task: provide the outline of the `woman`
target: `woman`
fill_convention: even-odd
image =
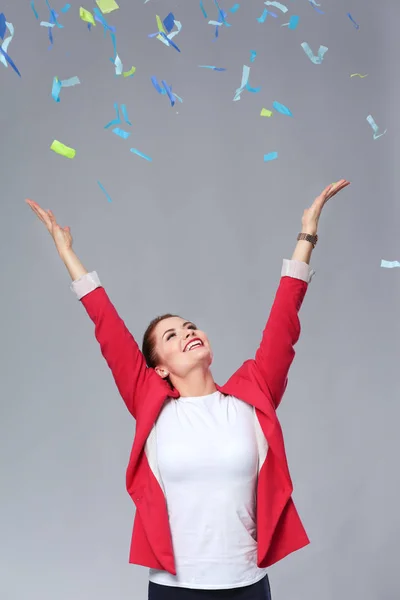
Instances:
[[[303,214],[301,232],[291,261],[285,260],[279,287],[255,358],[245,361],[222,388],[214,381],[210,368],[213,355],[207,336],[193,323],[175,315],[164,315],[151,322],[144,336],[142,353],[110,301],[95,272],[88,273],[72,249],[72,239],[69,227],[59,227],[51,210],[46,211],[30,199],[26,201],[46,226],[73,281],[71,287],[95,325],[95,334],[126,406],[136,421],[136,431],[127,472],[127,488],[136,508],[129,562],[150,567],[148,600],[216,600],[220,599],[267,600],[271,599],[267,568],[310,542],[291,499],[293,488],[287,464],[282,434],[276,411],[287,385],[287,375],[294,356],[294,346],[300,335],[299,311],[313,273],[308,264],[316,243],[319,217],[326,201],[350,183],[344,179],[326,188]]]

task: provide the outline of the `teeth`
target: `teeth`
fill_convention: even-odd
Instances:
[[[192,348],[199,345],[199,346],[203,345],[201,341],[194,341],[196,342],[191,342],[186,349],[186,351],[190,351]]]

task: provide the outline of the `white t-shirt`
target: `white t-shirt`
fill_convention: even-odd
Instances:
[[[257,446],[254,408],[236,397],[224,395],[218,391],[209,395],[198,397],[181,397],[177,399],[168,399],[161,411],[155,425],[157,445],[157,462],[166,497],[177,576],[172,575],[166,571],[150,569],[150,581],[163,585],[204,589],[218,589],[235,588],[253,584],[265,576],[267,569],[257,567],[256,495],[259,464],[259,455]]]

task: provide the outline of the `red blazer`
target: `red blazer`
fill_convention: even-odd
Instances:
[[[263,433],[268,443],[268,451],[259,473],[257,488],[257,540],[258,550],[257,565],[261,568],[270,566],[291,553],[307,545],[309,540],[291,497],[293,488],[287,462],[282,431],[276,412],[286,388],[288,371],[295,355],[294,347],[300,335],[300,324],[298,315],[308,284],[302,280],[287,276],[282,276],[269,317],[254,359],[246,360],[222,387],[216,386],[223,394],[232,395],[253,406]],[[175,564],[165,496],[154,469],[150,468],[146,443],[167,397],[179,398],[179,393],[147,366],[139,347],[115,309],[102,286],[82,297],[81,301],[95,325],[95,335],[122,397],[129,411],[136,420],[136,430],[126,475],[127,490],[136,506],[129,562],[166,571],[176,576]]]

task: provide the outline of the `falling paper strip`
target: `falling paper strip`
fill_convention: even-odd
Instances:
[[[69,12],[68,11],[71,7],[71,5],[67,3],[61,10],[62,14],[63,13]]]
[[[199,68],[204,68],[211,69],[217,71],[224,71],[227,69],[225,68],[220,68],[215,66],[207,65],[199,65]]]
[[[72,159],[75,157],[76,153],[75,149],[69,147],[56,140],[54,140],[51,145],[50,149],[59,154],[67,158]]]
[[[35,16],[38,21],[39,17],[39,16],[35,8],[34,1],[35,0],[31,0],[30,5]]]
[[[208,18],[207,14],[204,8],[204,6],[202,0],[200,0],[200,8],[203,14],[204,18]]]
[[[71,78],[66,80],[61,81],[57,78],[59,77],[54,77],[53,82],[52,91],[52,95],[53,99],[57,102],[60,102],[60,98],[59,95],[62,87],[69,87],[74,86],[81,83],[78,77],[75,76]]]
[[[130,71],[124,72],[123,73],[123,77],[129,77],[133,76],[134,72],[135,74],[136,69],[137,68],[133,66]]]
[[[381,262],[381,267],[388,268],[393,268],[400,267],[400,262],[398,261],[387,261],[382,259]]]
[[[268,6],[273,6],[278,9],[285,13],[288,11],[288,8],[284,5],[279,2],[275,1],[265,1],[264,4]]]
[[[264,23],[267,17],[269,11],[265,8],[261,16],[257,18],[257,21],[260,23]]]
[[[261,91],[261,87],[255,88],[250,87],[248,82],[249,78],[250,71],[250,67],[243,65],[241,85],[240,86],[236,91],[234,96],[233,101],[237,101],[240,100],[241,95],[242,91],[246,90],[255,93]]]
[[[324,14],[324,12],[317,7],[322,6],[319,4],[314,0],[309,0],[310,3],[315,10],[320,14]]]
[[[96,3],[99,7],[103,14],[106,14],[118,9],[119,9],[119,5],[114,1],[116,0],[96,0]]]
[[[251,50],[250,53],[250,62],[254,62],[255,58],[256,58],[257,52],[255,50]]]
[[[106,196],[107,200],[111,203],[112,202],[111,198],[100,181],[97,181],[98,184],[100,188]]]
[[[271,117],[273,113],[269,110],[265,108],[262,108],[260,115],[260,116]]]
[[[146,160],[151,162],[152,160],[152,158],[144,154],[138,150],[134,148],[131,148],[130,151],[135,154],[145,159]]]
[[[6,28],[9,30],[10,36],[5,39],[0,47],[0,61],[7,69],[9,64],[17,74],[21,77],[21,75],[18,69],[10,57],[7,52],[8,47],[14,36],[14,28],[12,24],[7,22],[4,14],[2,12],[0,15],[0,24],[1,38],[3,38],[6,32]]]
[[[132,134],[117,127],[111,131],[120,137],[124,139],[126,139]]]
[[[375,140],[384,135],[387,131],[387,129],[382,133],[379,134],[379,128],[371,115],[368,115],[366,119],[372,128],[374,133],[373,134],[373,139]]]
[[[229,11],[232,13],[234,13],[239,9],[240,5],[241,4],[236,4],[230,8]]]
[[[299,22],[300,17],[296,15],[292,15],[290,18],[289,22],[281,25],[282,27],[284,26],[288,26],[288,29],[292,30],[296,29]]]
[[[273,104],[273,108],[279,112],[280,113],[289,116],[293,116],[291,112],[287,107],[280,103],[276,101],[274,101]]]
[[[270,161],[278,158],[278,153],[276,152],[270,152],[272,153],[266,154],[264,156],[264,162]]]
[[[366,78],[364,77],[368,76],[368,74],[364,75],[362,75],[358,73],[353,73],[355,74],[351,74],[350,77],[353,78],[351,77],[357,76],[361,78]]]
[[[358,30],[359,28],[359,26],[354,20],[350,13],[347,13],[347,15],[351,21],[354,27]]]
[[[96,24],[93,16],[90,12],[85,9],[81,7],[80,7],[79,11],[80,10],[79,14],[81,19],[86,22],[91,24],[93,26],[97,25]]]
[[[304,42],[301,45],[304,51],[309,58],[313,63],[314,64],[321,64],[324,56],[328,48],[324,46],[320,45],[317,56],[314,55],[310,48],[308,43]]]

